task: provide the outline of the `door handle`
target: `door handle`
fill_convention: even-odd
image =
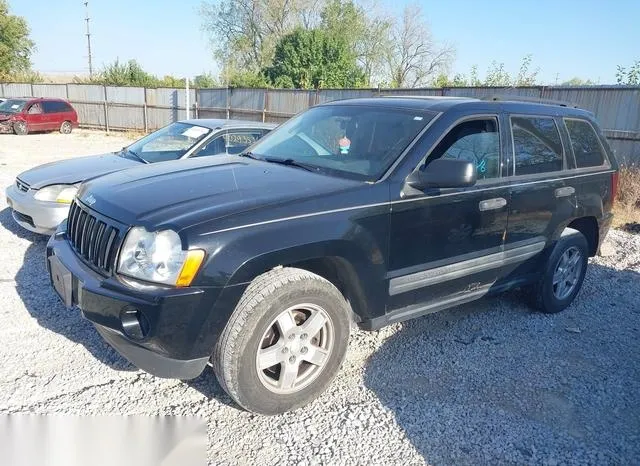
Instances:
[[[499,209],[507,205],[507,200],[503,198],[496,198],[480,201],[479,206],[479,210],[482,211],[494,210]]]
[[[574,194],[576,189],[570,186],[566,186],[568,187],[563,187],[555,189],[555,197],[558,198],[570,196]]]

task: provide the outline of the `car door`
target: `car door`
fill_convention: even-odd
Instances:
[[[240,153],[263,136],[268,131],[262,128],[244,128],[235,130],[225,130],[213,136],[199,149],[192,154],[191,157],[200,157],[224,154],[233,155]]]
[[[575,208],[575,191],[571,186],[567,186],[562,174],[567,166],[567,162],[557,120],[551,116],[523,115],[511,115],[508,119],[511,138],[512,173],[510,179],[509,223],[506,237],[505,250],[510,251],[519,249],[540,252],[546,245],[547,241],[560,226],[560,223],[571,217]],[[520,272],[527,272],[526,264]],[[512,269],[519,264],[513,263]]]
[[[28,127],[30,131],[41,131],[46,130],[46,118],[43,107],[42,102],[34,102],[28,106],[25,110],[25,114]]]
[[[478,182],[472,187],[435,190],[431,189],[409,195],[400,193],[392,203],[389,263],[389,310],[393,313],[420,314],[453,303],[473,299],[486,292],[501,275],[503,241],[507,226],[508,182],[502,175],[502,141],[499,114],[483,114],[463,118],[452,124],[416,169],[424,171],[433,160],[440,158],[455,158],[473,162],[477,166]]]
[[[43,126],[42,129],[49,131],[59,129],[64,119],[63,108],[60,101],[46,100],[42,102],[44,112]]]

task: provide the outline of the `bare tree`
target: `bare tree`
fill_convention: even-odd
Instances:
[[[420,5],[416,3],[405,6],[400,23],[396,22],[392,28],[390,44],[387,49],[386,57],[387,77],[392,87],[417,87],[426,84],[441,71],[446,70],[454,55],[454,49],[450,46],[437,44],[432,37],[430,29],[425,19]]]

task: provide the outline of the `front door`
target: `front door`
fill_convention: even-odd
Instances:
[[[29,131],[41,131],[46,130],[46,116],[44,112],[43,107],[41,102],[37,102],[30,105],[26,110],[26,119]]]
[[[500,277],[503,261],[503,241],[507,226],[509,191],[506,178],[502,178],[501,159],[502,148],[498,115],[481,115],[459,121],[439,141],[417,169],[425,169],[431,161],[440,158],[451,158],[471,161],[477,166],[478,180],[475,187],[429,190],[403,198],[399,195],[392,203],[389,267],[389,318],[394,321],[437,310],[445,304],[468,301],[484,293]]]

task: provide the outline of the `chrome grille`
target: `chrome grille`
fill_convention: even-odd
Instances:
[[[120,231],[117,226],[107,223],[83,208],[75,201],[71,205],[68,218],[67,229],[67,235],[72,246],[79,255],[88,263],[102,272],[108,274],[113,273],[115,259],[118,247]]]
[[[30,188],[30,186],[26,183],[20,180],[21,179],[16,179],[16,186],[18,189],[19,190],[23,192],[28,192]]]

